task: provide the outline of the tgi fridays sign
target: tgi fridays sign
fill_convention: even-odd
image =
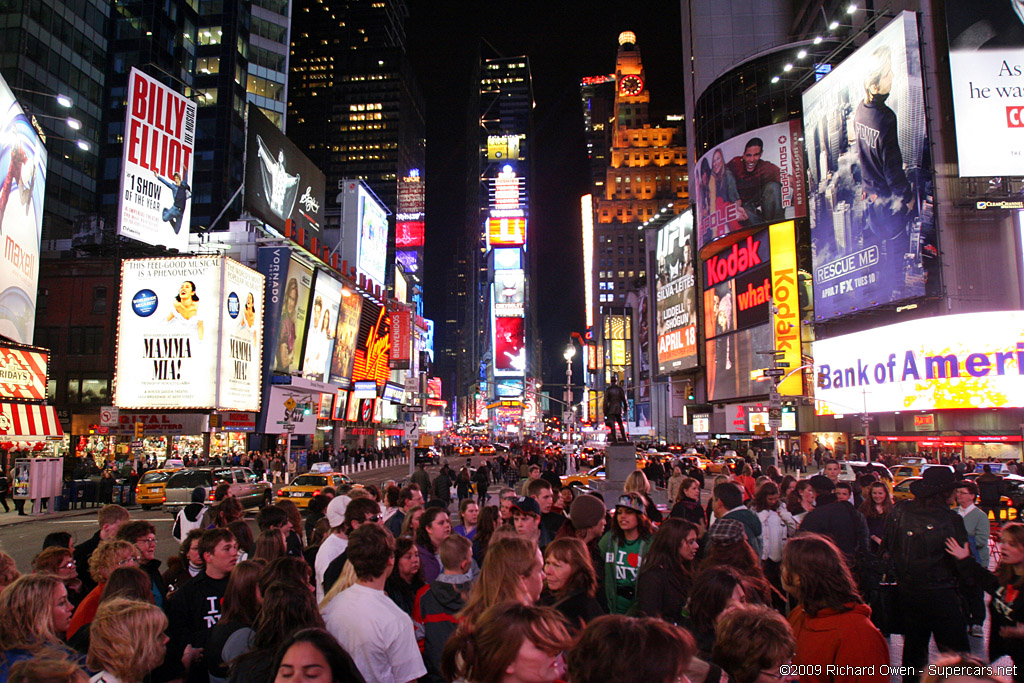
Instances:
[[[0,344],[0,399],[7,401],[15,401],[32,402],[45,400],[46,394],[48,363],[48,352]]]

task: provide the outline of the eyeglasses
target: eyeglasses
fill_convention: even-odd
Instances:
[[[72,568],[76,567],[76,561],[73,559],[71,559],[64,563],[65,564],[60,565],[60,568]]]
[[[136,544],[147,544],[156,545],[157,541],[156,537],[149,537],[137,539]]]
[[[140,558],[136,556],[132,556],[130,557],[124,558],[118,561],[116,566],[124,566],[130,564],[137,564]]]
[[[366,522],[371,523],[375,523],[380,521],[382,516],[378,515],[367,515],[365,519]]]

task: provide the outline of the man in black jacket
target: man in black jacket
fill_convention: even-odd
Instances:
[[[101,508],[98,513],[99,530],[92,537],[76,546],[73,554],[82,584],[82,594],[87,595],[96,585],[89,572],[89,559],[101,541],[114,539],[120,526],[129,520],[129,513],[123,506],[112,504]]]
[[[899,614],[905,615],[903,665],[922,672],[927,661],[929,640],[933,634],[939,650],[962,652],[969,651],[966,619],[961,609],[959,579],[954,558],[946,552],[946,538],[954,538],[959,546],[967,545],[967,532],[962,518],[951,508],[958,483],[952,470],[936,467],[925,470],[920,480],[913,482],[910,489],[915,498],[911,501],[902,501],[894,507],[885,525],[882,550],[891,555],[895,566],[898,585]],[[917,676],[904,677],[904,681],[917,681]]]
[[[208,681],[208,673],[201,656],[210,631],[220,618],[221,604],[231,572],[237,563],[238,547],[233,535],[228,529],[218,528],[204,532],[197,547],[205,563],[204,570],[188,581],[177,591],[168,598],[166,611],[169,623],[167,651],[163,665],[153,675],[154,681],[167,681],[183,679],[189,681]]]
[[[865,518],[851,503],[839,500],[835,494],[835,485],[827,476],[815,475],[809,481],[816,494],[816,501],[814,509],[808,512],[800,526],[800,531],[809,531],[829,537],[844,554],[853,568],[858,552],[869,549],[869,534]]]

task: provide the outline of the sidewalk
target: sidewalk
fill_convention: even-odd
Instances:
[[[90,507],[53,513],[46,513],[38,515],[27,514],[24,516],[19,516],[12,503],[9,499],[8,504],[11,508],[9,512],[0,512],[0,528],[4,528],[30,522],[58,520],[69,518],[94,515],[98,512],[99,508],[94,508]],[[26,500],[26,510],[31,508]],[[130,506],[129,509],[138,509],[137,506]]]

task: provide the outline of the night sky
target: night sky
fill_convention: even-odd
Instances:
[[[584,332],[584,298],[579,197],[590,191],[579,89],[580,77],[613,73],[619,32],[629,30],[635,32],[647,75],[652,123],[663,119],[666,113],[683,114],[681,39],[679,5],[676,1],[536,0],[503,3],[474,0],[447,0],[440,2],[413,0],[407,25],[408,51],[426,102],[427,113],[425,313],[437,323],[439,335],[443,334],[445,277],[455,246],[455,239],[465,222],[466,128],[472,69],[482,38],[504,57],[525,55],[530,59],[535,99],[533,152],[535,177],[532,182],[530,216],[530,247],[538,249],[538,318],[544,345],[544,379],[549,382],[565,382],[563,352],[572,331]],[[579,373],[579,355],[574,372]]]

